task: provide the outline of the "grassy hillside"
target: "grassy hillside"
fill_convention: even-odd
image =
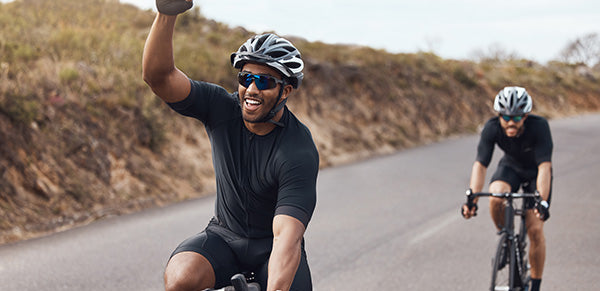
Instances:
[[[27,238],[89,222],[103,217],[135,211],[209,194],[214,190],[210,146],[200,123],[175,114],[154,95],[141,79],[141,57],[144,43],[155,14],[113,1],[101,0],[18,0],[0,6],[0,243]],[[330,45],[289,37],[300,49],[306,62],[306,77],[302,87],[290,97],[289,106],[311,130],[320,152],[323,168],[434,141],[454,134],[473,133],[491,114],[492,97],[505,85],[522,85],[533,95],[535,113],[551,118],[600,110],[600,72],[583,67],[556,62],[545,65],[526,60],[489,60],[477,63],[442,59],[432,53],[393,54],[364,47]],[[191,77],[217,83],[232,91],[237,88],[228,55],[254,33],[204,18],[197,7],[179,18],[176,33],[176,64]]]

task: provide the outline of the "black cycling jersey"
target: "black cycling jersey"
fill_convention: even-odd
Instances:
[[[253,134],[245,127],[237,93],[231,94],[218,85],[191,80],[191,92],[187,98],[179,102],[168,104],[178,113],[199,119],[204,124],[212,146],[213,162],[216,177],[217,195],[215,209],[215,215],[221,225],[244,237],[251,238],[262,238],[273,237],[272,222],[275,215],[284,214],[297,218],[306,226],[311,218],[316,202],[316,182],[319,165],[318,153],[309,130],[285,106],[283,115],[280,121],[284,126],[278,126],[269,133],[263,136]]]
[[[543,162],[551,161],[551,157],[553,148],[553,144],[549,126],[547,120],[539,116],[533,115],[528,115],[523,124],[523,130],[517,137],[508,137],[502,128],[498,117],[494,117],[487,121],[482,131],[477,151],[477,156],[476,160],[486,167],[489,165],[493,154],[495,143],[504,151],[504,155],[499,163],[508,165],[520,171],[535,171],[537,174],[537,166]]]
[[[553,148],[553,144],[549,126],[547,120],[541,117],[534,115],[529,115],[523,122],[523,130],[517,137],[507,137],[500,123],[499,117],[494,117],[487,121],[482,131],[478,147],[477,156],[476,160],[486,167],[489,165],[496,144],[504,151],[504,155],[499,162],[496,170],[491,177],[491,181],[501,180],[509,184],[512,192],[516,192],[522,187],[524,191],[531,193],[537,189],[537,177],[539,164],[544,162],[551,161],[551,157]],[[533,208],[535,203],[535,199],[529,198],[525,200],[525,209]],[[550,203],[552,194],[552,179],[551,177],[550,188],[546,202]]]

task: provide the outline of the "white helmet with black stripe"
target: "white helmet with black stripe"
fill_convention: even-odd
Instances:
[[[532,99],[524,88],[515,86],[503,88],[497,95],[494,102],[494,110],[501,114],[513,116],[518,115],[522,115],[530,112],[532,108]]]
[[[304,76],[302,72],[304,65],[299,51],[295,48],[291,42],[284,38],[271,34],[264,34],[262,35],[257,35],[249,39],[239,48],[237,52],[231,54],[231,62],[234,68],[241,69],[245,63],[249,62],[263,64],[268,66],[280,72],[294,89],[299,87]]]

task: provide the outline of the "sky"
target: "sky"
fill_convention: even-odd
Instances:
[[[257,33],[272,31],[283,36],[290,35],[304,38],[310,41],[320,41],[333,44],[350,44],[363,45],[396,53],[432,52],[444,58],[455,59],[472,59],[482,52],[489,55],[495,50],[513,54],[542,63],[559,58],[561,51],[571,42],[590,33],[600,33],[600,0],[410,0],[313,0],[291,1],[261,0],[244,1],[234,0],[193,0],[204,16],[227,24],[233,27],[240,26]],[[154,9],[156,0],[121,0],[122,3],[131,3],[143,9]]]

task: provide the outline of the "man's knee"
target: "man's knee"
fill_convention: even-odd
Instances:
[[[200,290],[213,287],[215,283],[215,278],[213,269],[208,260],[202,255],[192,252],[182,252],[173,256],[167,265],[164,275],[165,291],[178,290]]]
[[[540,224],[535,224],[529,227],[528,229],[528,233],[529,239],[532,245],[541,245],[545,243],[545,238],[543,230],[543,226],[540,222]]]
[[[511,187],[510,184],[504,181],[500,180],[496,180],[491,183],[489,187],[489,192],[494,193],[502,193],[509,192],[511,191]]]

